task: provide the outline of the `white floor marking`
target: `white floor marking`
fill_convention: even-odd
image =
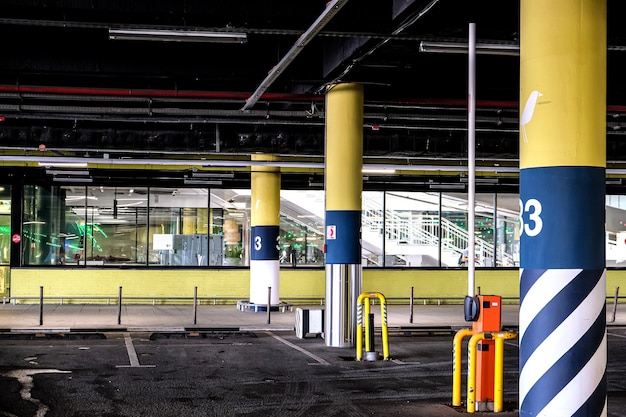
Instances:
[[[126,332],[128,333],[124,333],[124,338],[127,351],[129,357],[130,365],[119,365],[115,367],[119,367],[117,368],[124,367],[156,367],[156,365],[140,365],[139,360],[131,338],[130,333]]]
[[[292,343],[276,335],[271,332],[265,332],[269,335],[290,347],[299,351],[310,357],[316,361],[320,364],[325,365],[330,365],[330,363],[318,356]]]
[[[56,369],[19,369],[10,371],[0,374],[0,375],[17,379],[21,386],[20,394],[21,398],[32,403],[37,406],[35,417],[43,417],[49,409],[48,406],[37,399],[32,397],[31,391],[34,385],[32,375],[43,373],[71,373],[71,371],[63,371]],[[10,416],[12,415],[7,413],[6,416]]]

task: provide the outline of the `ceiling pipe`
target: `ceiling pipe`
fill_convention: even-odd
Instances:
[[[126,97],[161,98],[233,100],[245,100],[249,93],[241,92],[215,91],[135,89],[83,87],[57,86],[11,85],[0,84],[0,93],[31,94],[54,94],[84,96],[109,96],[122,98]],[[458,107],[465,111],[468,99],[441,99],[419,98],[404,98],[400,97],[387,102],[379,102],[365,103],[365,107],[388,106],[393,105],[399,108],[411,108],[415,106],[451,106]],[[261,98],[265,101],[312,102],[324,103],[324,96],[309,94],[283,93],[264,93]],[[476,106],[482,108],[519,109],[519,102],[515,101],[477,100]],[[607,112],[614,113],[626,113],[626,105],[607,105]]]
[[[94,95],[126,97],[175,98],[226,99],[244,100],[248,97],[248,93],[240,92],[225,92],[182,90],[163,90],[141,89],[101,88],[66,87],[67,86],[39,86],[17,85],[0,85],[0,92],[4,93],[8,92],[20,94],[29,93],[82,95],[92,96]],[[308,102],[312,100],[323,102],[323,97],[307,94],[268,93],[263,96],[263,100],[279,100]]]
[[[216,160],[194,159],[114,159],[70,157],[46,157],[6,155],[0,157],[0,162],[31,163],[44,167],[54,167],[63,164],[87,164],[122,166],[136,165],[144,168],[148,166],[177,166],[211,168],[247,168],[253,166],[267,166],[283,168],[310,169],[324,169],[324,162],[300,161],[263,161],[241,160]],[[467,166],[459,165],[438,165],[426,164],[422,165],[384,164],[377,164],[365,163],[361,169],[366,170],[426,171],[453,172],[467,172]],[[476,172],[516,173],[520,171],[517,167],[484,166],[476,167]]]
[[[255,105],[265,92],[271,85],[305,47],[339,11],[347,2],[347,0],[333,0],[327,4],[325,9],[322,13],[308,29],[298,38],[296,42],[283,58],[279,62],[276,66],[272,68],[265,79],[261,83],[255,92],[247,99],[245,104],[241,110],[246,111]]]

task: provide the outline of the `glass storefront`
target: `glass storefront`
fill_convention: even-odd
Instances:
[[[64,186],[26,185],[24,190],[23,235],[23,265],[101,266],[208,267],[249,265],[250,191],[229,189],[147,187]],[[467,200],[466,194],[430,192],[366,192],[362,196],[362,262],[364,267],[458,267],[458,257],[469,243]],[[303,190],[281,190],[279,261],[282,267],[324,266],[324,191]],[[518,266],[518,224],[515,209],[517,195],[477,194],[475,211],[475,243],[479,267]],[[6,229],[0,236],[4,262],[8,262],[10,212],[9,208],[0,218]]]

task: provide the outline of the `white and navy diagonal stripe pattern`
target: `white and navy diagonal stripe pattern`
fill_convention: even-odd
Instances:
[[[606,416],[606,311],[605,302],[606,280],[605,270],[563,269],[520,269],[520,321],[519,325],[520,355],[520,370],[519,393],[520,416],[547,417],[585,417]]]

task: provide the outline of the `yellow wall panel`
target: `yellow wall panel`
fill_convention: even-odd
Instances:
[[[234,303],[238,300],[249,300],[249,271],[245,269],[191,270],[154,270],[48,269],[12,269],[10,288],[12,297],[26,297],[22,302],[38,302],[40,285],[44,287],[44,298],[63,298],[65,302],[89,302],[88,297],[101,297],[100,302],[106,302],[106,297],[117,299],[120,285],[123,289],[123,297],[146,297],[141,301],[152,303],[152,298],[177,298],[187,298],[187,302],[193,297],[194,287],[198,286],[198,297],[223,299],[219,303]],[[441,270],[363,269],[363,292],[381,292],[391,304],[408,302],[412,286],[416,305],[426,298],[428,302],[459,303],[467,293],[467,270]],[[281,269],[280,275],[281,298],[294,303],[315,303],[325,298],[325,269]],[[515,269],[499,270],[480,270],[476,270],[476,284],[481,290],[481,294],[491,294],[503,296],[505,302],[517,302],[519,297],[519,271]],[[617,286],[626,291],[626,270],[608,270],[607,275],[607,295],[611,300]]]

